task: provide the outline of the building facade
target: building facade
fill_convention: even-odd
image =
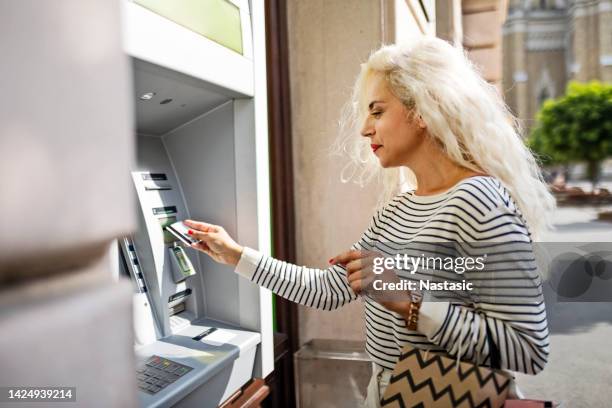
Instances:
[[[527,131],[533,126],[537,112],[545,100],[563,95],[568,81],[572,80],[585,81],[591,80],[612,81],[612,2],[605,0],[576,0],[572,1],[558,0],[514,0],[509,3],[508,15],[503,28],[503,88],[506,100],[513,111],[523,122]]]

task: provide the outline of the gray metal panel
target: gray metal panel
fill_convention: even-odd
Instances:
[[[160,136],[214,108],[231,99],[233,93],[221,88],[170,70],[142,61],[133,59],[134,75],[135,102],[137,118],[137,131],[141,133]],[[156,93],[150,100],[139,99],[144,93]],[[161,102],[172,100],[166,103]]]
[[[189,327],[175,335],[167,337],[137,350],[140,361],[144,361],[152,355],[163,357],[192,368],[193,370],[156,394],[139,392],[141,405],[153,408],[173,405],[195,407],[216,407],[251,378],[256,349],[261,339],[261,334],[254,332],[245,331],[224,323],[208,319],[202,319],[195,322]],[[199,341],[192,339],[210,327],[218,328],[217,331]]]
[[[132,110],[129,95],[131,89],[127,59],[121,49],[119,1],[91,0],[64,0],[60,2],[23,0],[0,2],[0,47],[2,54],[0,77],[3,96],[0,100],[0,172],[3,176],[0,182],[0,225],[0,275],[13,272],[3,265],[49,257],[49,262],[41,262],[40,271],[51,271],[55,265],[75,259],[82,265],[90,259],[79,259],[80,252],[73,248],[95,245],[131,231],[134,227],[132,191],[128,175],[133,157]],[[21,267],[20,275],[28,272]]]
[[[239,99],[234,102],[235,127],[234,138],[235,149],[237,212],[237,230],[236,239],[240,244],[254,248],[258,248],[257,190],[255,143],[254,99]],[[261,331],[259,286],[245,279],[238,280],[240,326],[253,330]]]
[[[170,270],[170,259],[166,257],[161,270],[157,270],[154,260],[153,250],[142,213],[140,210],[140,214],[138,231],[135,235],[135,244],[146,280],[150,287],[149,293],[156,308],[157,316],[160,316],[164,335],[170,335],[167,301],[169,296],[180,290],[173,280]],[[180,190],[181,186],[173,168],[161,139],[156,137],[144,136],[138,136],[138,163],[135,170],[167,174],[168,182],[173,186],[173,190],[160,193],[164,195],[164,205],[175,205],[177,209],[177,215],[179,219],[186,218],[188,213]],[[186,286],[193,291],[186,304],[188,311],[193,312],[195,316],[205,316],[204,288],[204,276],[202,268],[195,250],[187,248],[188,255],[193,262],[198,274],[189,278],[185,282]],[[164,254],[156,254],[164,259]],[[167,256],[167,251],[164,246],[163,250]],[[140,207],[145,211],[150,209]],[[159,251],[160,247],[154,250]]]
[[[2,365],[0,372],[0,385],[5,386],[37,386],[42,387],[57,386],[76,387],[76,402],[28,403],[0,403],[7,407],[129,407],[137,407],[135,367],[132,332],[132,288],[127,279],[118,284],[111,281],[109,259],[105,262],[52,279],[42,280],[24,287],[12,287],[9,292],[0,292],[0,358]]]
[[[191,218],[216,224],[223,226],[231,235],[236,236],[237,224],[236,170],[234,136],[234,116],[233,103],[229,102],[209,112],[197,119],[163,137],[166,148],[182,187],[189,214]],[[211,260],[208,256],[201,254],[200,261],[203,271],[207,317],[240,324],[238,292],[238,276],[232,272],[231,267],[220,265]]]
[[[235,99],[234,104],[234,122],[235,126],[234,135],[236,176],[237,216],[237,237],[241,244],[256,248],[258,244],[257,193],[257,176],[256,172],[254,103],[254,99]]]

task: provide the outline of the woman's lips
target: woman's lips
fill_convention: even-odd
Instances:
[[[373,152],[375,152],[381,147],[383,146],[381,145],[375,144],[371,144],[371,149],[372,147]]]

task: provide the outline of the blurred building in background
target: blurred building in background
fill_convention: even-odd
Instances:
[[[506,100],[513,111],[524,123],[527,131],[532,127],[537,113],[542,103],[549,98],[554,98],[564,94],[567,82],[571,80],[586,81],[596,79],[603,81],[612,81],[612,2],[605,0],[510,0],[507,19],[503,27],[503,86]]]

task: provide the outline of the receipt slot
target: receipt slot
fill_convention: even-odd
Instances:
[[[267,377],[273,369],[272,300],[270,292],[239,276],[229,266],[216,263],[206,255],[192,248],[180,221],[188,219],[202,220],[221,225],[242,244],[264,249],[270,241],[269,220],[268,200],[269,194],[267,160],[260,153],[267,151],[267,108],[265,78],[265,32],[263,3],[243,0],[221,1],[224,12],[233,16],[225,29],[233,29],[235,23],[240,46],[228,47],[204,35],[159,2],[143,0],[125,2],[126,52],[131,56],[136,136],[136,164],[131,170],[131,179],[137,204],[138,226],[130,242],[147,292],[139,301],[140,312],[134,314],[136,336],[135,351],[138,366],[135,371],[140,405],[144,407],[217,407],[252,379]],[[138,283],[139,276],[133,272],[130,277]],[[142,307],[145,297],[150,308]]]

